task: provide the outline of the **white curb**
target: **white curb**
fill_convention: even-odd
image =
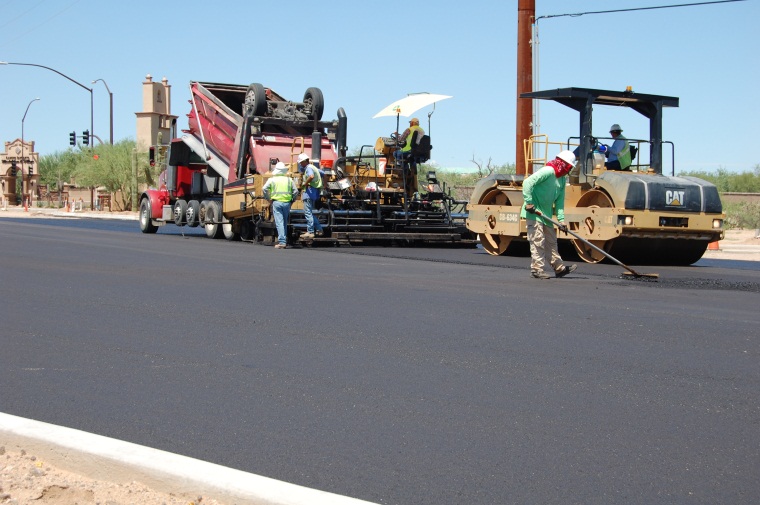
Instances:
[[[0,444],[11,450],[25,449],[28,453],[44,458],[52,465],[95,478],[120,483],[137,481],[161,492],[207,496],[239,504],[270,505],[376,505],[365,501],[300,486],[163,451],[82,431],[6,414],[0,412]]]

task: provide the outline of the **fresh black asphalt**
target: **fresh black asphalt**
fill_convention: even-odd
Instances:
[[[528,278],[527,258],[493,258],[476,249],[344,248],[275,250],[271,247],[214,240],[168,228],[155,235],[140,234],[136,222],[2,219],[0,395],[0,411],[142,444],[309,487],[387,504],[608,503],[755,503],[760,501],[758,423],[760,416],[760,344],[757,331],[760,272],[724,263],[683,268],[645,267],[662,275],[659,283],[621,280],[616,265],[581,265],[574,276],[543,281]]]

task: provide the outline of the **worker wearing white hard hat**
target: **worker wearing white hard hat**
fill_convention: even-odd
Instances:
[[[287,175],[289,170],[286,164],[278,161],[271,171],[272,175],[266,182],[263,187],[263,191],[264,197],[272,202],[272,213],[274,218],[277,231],[277,242],[274,247],[277,249],[283,249],[287,247],[287,227],[289,219],[290,209],[292,202],[298,194],[298,190],[293,183],[293,179]]]
[[[617,123],[610,126],[610,134],[613,138],[613,142],[611,146],[607,146],[603,144],[599,146],[599,152],[604,153],[607,158],[604,166],[609,170],[621,170],[625,171],[629,170],[632,163],[632,155],[629,142],[622,134],[622,128]]]
[[[305,153],[301,153],[298,157],[299,169],[302,173],[302,182],[301,186],[305,220],[307,225],[307,231],[299,237],[302,239],[312,239],[316,236],[323,236],[323,229],[318,218],[314,213],[315,204],[320,200],[323,184],[322,175],[317,167],[310,163],[309,156]]]
[[[524,202],[521,212],[521,217],[526,219],[528,240],[530,244],[531,258],[530,270],[532,278],[547,279],[551,276],[544,270],[548,261],[556,277],[563,277],[577,269],[577,265],[566,266],[558,251],[556,230],[549,219],[556,214],[561,230],[567,233],[567,228],[564,224],[564,211],[565,189],[567,182],[567,174],[574,168],[576,160],[575,153],[565,149],[544,166],[523,181],[523,192]]]

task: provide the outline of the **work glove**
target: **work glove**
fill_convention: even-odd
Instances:
[[[535,214],[535,206],[532,204],[526,204],[525,209],[528,212],[532,214]]]
[[[563,223],[559,223],[558,228],[558,229],[566,235],[567,235],[568,230],[567,226]]]
[[[608,146],[604,145],[605,144],[600,144],[598,147],[598,151],[601,153],[606,153],[608,149]]]

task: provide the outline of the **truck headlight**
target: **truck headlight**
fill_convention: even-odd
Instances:
[[[723,219],[714,219],[712,225],[712,226],[714,229],[718,229],[722,228]]]
[[[628,226],[633,225],[634,220],[633,216],[627,215],[619,215],[617,221],[618,221],[618,225],[626,225]]]

